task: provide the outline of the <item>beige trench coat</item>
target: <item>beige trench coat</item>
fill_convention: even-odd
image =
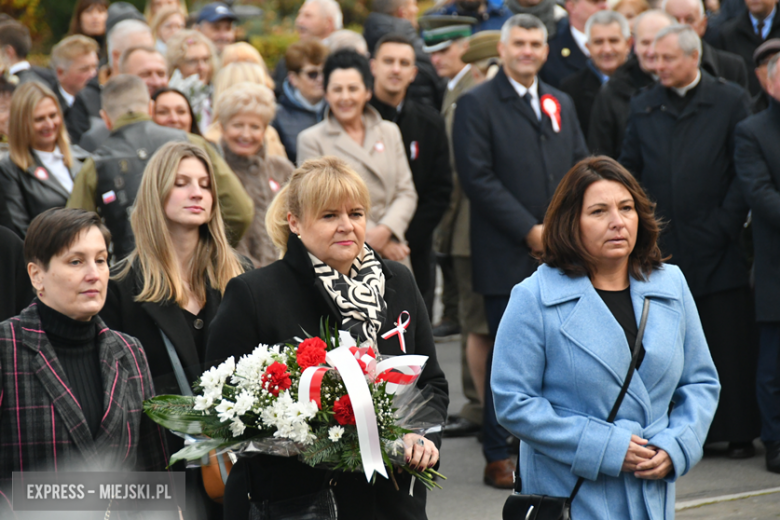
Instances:
[[[324,120],[300,133],[297,142],[297,160],[299,165],[309,159],[330,155],[343,159],[362,177],[368,186],[372,205],[368,221],[369,229],[381,224],[386,225],[399,241],[404,241],[406,230],[416,210],[417,196],[399,128],[395,123],[384,121],[372,106],[366,105],[364,112],[365,139],[362,147],[350,137],[329,111]]]

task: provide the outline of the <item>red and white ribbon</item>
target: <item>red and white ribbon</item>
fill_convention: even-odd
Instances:
[[[406,345],[404,336],[411,320],[409,311],[403,310],[395,323],[395,327],[381,336],[384,339],[388,339],[395,335],[398,335],[401,351],[406,354]],[[406,317],[404,320],[404,314]]]
[[[555,133],[559,133],[561,129],[561,107],[559,101],[553,96],[549,94],[545,94],[541,99],[541,107],[545,114],[546,114],[550,117],[553,129]]]
[[[386,392],[393,395],[400,387],[414,384],[421,373],[428,357],[419,355],[394,356],[377,363],[372,349],[368,346],[363,348],[343,346],[326,353],[326,360],[328,367],[309,367],[302,374],[299,386],[298,402],[305,403],[313,400],[321,410],[321,386],[324,375],[331,370],[337,370],[343,381],[350,399],[355,417],[362,462],[366,478],[370,482],[375,472],[387,478],[382,454],[375,410],[366,375],[375,382],[387,381]],[[366,367],[366,374],[358,361],[362,361]]]

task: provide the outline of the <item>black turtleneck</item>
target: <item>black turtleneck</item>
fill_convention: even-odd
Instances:
[[[687,91],[685,95],[681,96],[674,90],[670,88],[667,89],[670,104],[677,110],[678,114],[682,114],[685,109],[697,92],[703,80],[700,80],[694,87]]]
[[[104,395],[97,342],[97,329],[94,318],[87,322],[74,320],[53,309],[36,299],[37,306],[42,328],[53,347],[66,376],[70,389],[80,405],[88,426],[94,438],[100,425],[103,411],[103,399]]]

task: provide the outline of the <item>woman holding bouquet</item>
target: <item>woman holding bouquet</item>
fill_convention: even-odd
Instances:
[[[370,209],[370,194],[362,178],[342,160],[332,157],[307,161],[294,172],[288,184],[280,191],[268,210],[266,225],[275,245],[284,255],[282,259],[266,267],[237,277],[228,284],[222,303],[210,331],[206,356],[214,362],[251,353],[259,343],[276,344],[307,333],[317,335],[323,318],[343,330],[348,330],[358,344],[370,340],[382,355],[425,354],[429,359],[417,383],[418,387],[429,387],[435,397],[427,405],[445,417],[448,403],[447,383],[437,361],[428,315],[411,273],[399,263],[383,260],[365,242],[367,216]],[[303,498],[331,486],[336,499],[339,519],[425,519],[426,488],[419,482],[412,483],[409,473],[393,473],[399,489],[391,481],[378,476],[374,484],[367,483],[364,473],[340,473],[307,466],[296,458],[264,455],[238,460],[228,479],[224,504],[225,518],[247,519],[250,511],[249,495],[255,504]],[[438,461],[439,433],[427,438],[408,433],[404,438],[408,465],[422,469],[435,466]],[[391,333],[404,325],[405,332]],[[357,299],[357,292],[370,297]]]
[[[166,144],[152,157],[145,170],[130,220],[136,242],[136,249],[116,267],[109,283],[106,304],[100,314],[109,327],[140,339],[149,360],[149,366],[158,394],[182,394],[165,341],[170,341],[190,383],[197,379],[203,368],[206,334],[220,304],[223,292],[229,280],[245,270],[238,256],[228,243],[218,201],[213,170],[207,155],[200,147],[186,142]],[[203,494],[201,503],[194,503],[194,496],[188,496],[187,511],[191,518],[203,519],[202,511],[220,507]],[[187,489],[200,489],[200,469],[188,470]],[[183,439],[168,434],[168,443],[173,453],[183,447]]]

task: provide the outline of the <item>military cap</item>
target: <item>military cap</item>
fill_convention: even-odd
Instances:
[[[500,57],[496,46],[500,40],[501,31],[497,30],[491,30],[487,31],[482,31],[470,37],[468,41],[469,45],[467,50],[464,54],[461,59],[465,63],[474,63],[486,59]]]
[[[753,57],[755,65],[759,66],[766,60],[767,60],[780,51],[780,38],[773,38],[765,41],[754,51]]]
[[[424,43],[424,51],[430,53],[445,49],[455,41],[462,38],[468,38],[472,33],[472,25],[476,23],[476,19],[470,17],[453,15],[433,15],[422,17],[419,21],[422,30],[422,36]]]

